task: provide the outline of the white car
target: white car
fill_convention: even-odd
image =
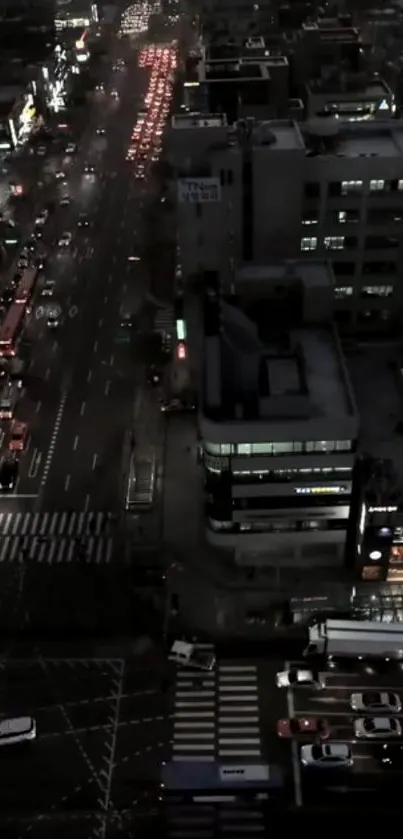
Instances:
[[[325,688],[325,678],[323,674],[319,673],[315,673],[311,670],[297,668],[291,667],[286,670],[277,672],[276,677],[276,683],[277,687],[281,688],[296,687],[300,686],[305,687],[313,687],[317,689]]]
[[[72,241],[72,233],[70,232],[64,232],[60,238],[58,243],[60,248],[61,247],[69,247]]]
[[[75,143],[69,143],[66,147],[66,151],[65,149],[66,154],[70,155],[75,153],[76,149],[76,147]]]
[[[48,218],[49,214],[48,210],[45,209],[40,212],[36,218],[35,223],[36,225],[41,226],[45,224]]]
[[[359,718],[354,721],[354,733],[356,738],[379,739],[385,739],[402,737],[402,727],[400,721],[393,717],[366,717],[364,718]]]
[[[350,706],[353,711],[374,712],[391,712],[399,713],[402,709],[402,704],[399,695],[393,692],[385,691],[368,691],[361,693],[355,693],[350,696]]]
[[[169,660],[181,666],[186,666],[198,670],[212,671],[215,667],[216,659],[214,653],[198,647],[197,644],[192,644],[185,641],[178,640],[173,643],[168,656]]]
[[[315,744],[305,745],[301,747],[300,756],[301,763],[306,767],[313,768],[335,769],[340,768],[347,768],[353,766],[353,758],[351,749],[348,744],[338,743],[317,743]]]
[[[58,170],[55,172],[55,176],[56,180],[65,180],[66,176],[65,174],[62,170]]]
[[[3,719],[0,723],[0,747],[28,742],[35,740],[36,736],[36,721],[31,717],[15,717],[17,718]]]

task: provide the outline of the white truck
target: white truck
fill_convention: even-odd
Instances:
[[[340,620],[328,619],[312,625],[309,629],[309,642],[303,654],[305,658],[316,657],[322,657],[326,659],[339,658],[375,658],[403,660],[403,623],[390,623],[370,621]]]

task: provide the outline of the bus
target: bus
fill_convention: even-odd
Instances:
[[[129,511],[145,511],[151,508],[154,500],[156,463],[155,465],[155,456],[146,457],[141,459],[132,456],[130,466],[126,497],[126,509]]]
[[[247,798],[251,800],[265,802],[284,787],[284,775],[279,767],[265,763],[251,764],[228,764],[218,763],[213,759],[204,761],[173,760],[162,764],[160,780],[160,800],[165,801],[174,800],[178,802],[192,801],[197,803],[232,802]]]
[[[21,279],[18,285],[15,297],[16,304],[23,303],[28,306],[33,294],[37,278],[38,271],[36,267],[30,267],[25,270],[24,271]]]
[[[15,356],[18,339],[23,328],[26,305],[25,303],[14,303],[10,308],[0,328],[0,357],[6,357]]]

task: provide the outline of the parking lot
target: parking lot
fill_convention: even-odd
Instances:
[[[351,807],[353,803],[371,809],[400,807],[400,796],[396,797],[397,790],[401,790],[403,779],[403,761],[400,749],[403,744],[403,738],[396,732],[398,736],[380,732],[380,737],[370,738],[359,735],[356,729],[357,720],[370,717],[385,718],[396,718],[403,728],[403,714],[385,711],[356,711],[351,708],[351,695],[356,694],[369,694],[380,692],[392,692],[403,700],[403,668],[398,664],[383,664],[383,669],[377,671],[358,662],[351,662],[351,666],[345,666],[324,672],[325,684],[321,691],[308,687],[293,687],[285,691],[288,717],[319,718],[326,721],[329,731],[329,736],[325,743],[351,745],[353,764],[350,768],[303,768],[300,759],[300,746],[296,740],[289,742],[290,758],[293,769],[295,802],[299,806],[314,804],[346,806]],[[292,667],[306,667],[306,662],[291,662]],[[384,757],[391,757],[391,764],[381,763]]]
[[[2,718],[29,715],[35,717],[37,725],[37,740],[31,743],[0,749],[0,806],[2,835],[16,835],[17,826],[28,825],[32,838],[40,825],[44,828],[50,821],[64,819],[79,824],[84,836],[89,837],[107,813],[111,831],[117,813],[127,810],[142,812],[152,808],[150,790],[155,789],[161,755],[169,733],[161,691],[158,669],[142,661],[117,659],[45,659],[39,658],[28,660],[9,660],[1,666],[0,689],[0,703]]]

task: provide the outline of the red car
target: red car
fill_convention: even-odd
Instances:
[[[303,718],[299,718],[295,717],[290,719],[282,719],[277,722],[277,733],[279,737],[286,738],[299,738],[307,736],[311,739],[313,738],[322,740],[328,738],[330,733],[330,728],[326,720],[313,717]]]
[[[23,451],[26,447],[28,435],[28,427],[25,423],[15,420],[14,420],[11,427],[11,435],[8,447],[10,451]]]

